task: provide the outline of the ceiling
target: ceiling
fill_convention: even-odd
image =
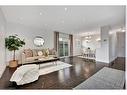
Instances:
[[[58,31],[66,33],[74,33],[83,32],[87,31],[91,29],[97,28],[104,25],[109,25],[112,27],[117,26],[121,26],[125,25],[125,6],[3,6],[1,7],[4,13],[5,17],[8,23],[9,22],[22,24],[24,25],[38,28],[43,29],[48,29],[52,31]]]

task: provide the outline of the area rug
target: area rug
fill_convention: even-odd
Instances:
[[[54,64],[53,62],[42,64],[40,64],[40,66],[39,75],[43,75],[48,74],[53,72],[58,71],[62,69],[63,69],[73,66],[71,65],[70,64],[59,61],[58,61]]]
[[[123,89],[125,81],[125,72],[120,70],[110,68],[106,67],[105,67],[98,72],[89,78],[85,81],[74,88],[72,89]]]
[[[95,60],[95,58],[90,57],[78,56],[76,57],[87,59]]]

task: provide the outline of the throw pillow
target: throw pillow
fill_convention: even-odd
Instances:
[[[38,56],[38,52],[37,54],[38,51],[35,49],[31,50],[33,51],[33,56]]]
[[[42,51],[38,51],[38,56],[42,56],[43,54],[43,52]]]
[[[48,49],[49,55],[52,55],[52,49]]]
[[[28,57],[32,57],[33,55],[33,53],[31,49],[25,49],[24,51],[26,59]]]

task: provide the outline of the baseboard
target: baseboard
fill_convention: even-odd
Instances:
[[[71,57],[80,56],[78,55],[71,55],[69,56],[64,56],[59,58],[62,58]]]
[[[71,57],[82,56],[80,55],[74,55]]]
[[[97,61],[95,62],[98,63],[108,64],[110,63],[105,62]]]

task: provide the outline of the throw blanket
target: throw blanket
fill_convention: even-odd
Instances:
[[[32,82],[36,80],[38,80],[39,74],[39,69],[38,65],[34,64],[30,65],[25,65],[21,66],[18,68],[17,69],[13,74],[10,80],[11,82],[15,82],[18,84],[16,85],[21,85],[26,84]]]

